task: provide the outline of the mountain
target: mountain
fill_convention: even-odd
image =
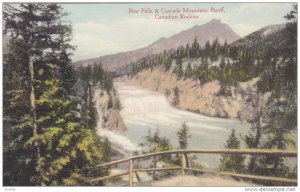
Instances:
[[[103,68],[109,71],[114,71],[118,68],[129,64],[130,62],[135,61],[149,55],[157,54],[165,50],[176,48],[182,45],[186,46],[187,42],[191,44],[196,36],[201,47],[208,41],[213,42],[217,37],[220,43],[224,43],[226,39],[228,44],[234,42],[240,38],[228,25],[223,23],[219,20],[214,19],[209,22],[205,24],[199,26],[197,25],[193,27],[183,31],[168,38],[161,38],[149,45],[145,47],[136,50],[109,55],[99,57],[85,60],[81,60],[73,63],[76,66],[85,66],[89,64],[102,63]]]
[[[238,40],[234,42],[229,46],[234,47],[241,47],[248,48],[263,47],[272,46],[281,47],[287,42],[288,38],[288,32],[286,29],[286,25],[284,24],[278,24],[274,25],[270,25],[262,28]]]

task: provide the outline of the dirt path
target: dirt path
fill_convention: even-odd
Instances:
[[[203,175],[199,177],[193,176],[178,176],[166,179],[152,183],[152,186],[218,186],[218,187],[222,186],[226,187],[233,186],[238,186],[242,187],[251,186],[255,186],[255,184],[241,181],[237,181],[231,178],[207,175]]]

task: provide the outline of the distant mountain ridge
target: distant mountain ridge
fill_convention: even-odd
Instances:
[[[288,35],[285,24],[276,24],[274,25],[269,25],[262,28],[234,42],[229,46],[233,47],[237,47],[252,48],[262,46],[270,46],[268,45],[277,46],[283,46],[283,45],[288,39]]]
[[[149,55],[153,55],[165,51],[163,50],[175,49],[181,45],[186,46],[187,43],[192,43],[196,36],[200,45],[200,46],[204,46],[207,41],[213,42],[217,37],[220,43],[224,43],[225,41],[229,44],[238,40],[241,37],[233,31],[228,25],[223,23],[219,20],[214,19],[209,22],[205,24],[199,26],[197,25],[193,27],[176,34],[168,38],[161,38],[149,45],[145,47],[131,51],[118,53],[85,60],[82,60],[74,62],[74,66],[86,66],[89,64],[102,63],[103,68],[109,71],[114,71],[118,68],[128,65],[131,62],[135,61]]]

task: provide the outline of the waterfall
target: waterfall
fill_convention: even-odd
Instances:
[[[189,135],[192,135],[188,140],[188,148],[204,148],[206,149],[223,148],[230,134],[232,129],[235,129],[237,134],[243,133],[247,133],[249,129],[249,125],[243,123],[236,119],[229,119],[209,117],[172,107],[164,94],[139,87],[125,84],[117,81],[115,84],[122,108],[120,112],[122,116],[127,129],[124,135],[132,141],[139,143],[145,142],[145,138],[148,134],[149,130],[152,134],[159,128],[159,136],[168,138],[170,142],[175,148],[179,146],[177,131],[181,128],[183,123],[185,122],[188,128]],[[219,160],[208,155],[209,156],[202,155],[202,161],[210,165],[217,165]]]
[[[168,138],[171,144],[176,148],[178,145],[178,139],[177,132],[185,121],[191,136],[188,141],[188,148],[203,148],[208,149],[219,148],[223,148],[230,134],[232,129],[235,129],[237,134],[247,133],[249,129],[249,125],[242,123],[236,119],[228,119],[209,117],[175,108],[170,105],[165,95],[157,92],[134,86],[127,85],[123,83],[115,83],[116,90],[121,103],[121,109],[120,113],[122,117],[127,129],[123,134],[119,134],[107,129],[105,125],[104,118],[109,118],[111,114],[111,109],[107,110],[107,106],[109,99],[109,94],[105,91],[99,89],[95,91],[94,100],[99,118],[97,128],[97,134],[108,138],[112,144],[112,148],[125,156],[132,156],[134,151],[140,151],[142,147],[138,147],[138,144],[145,142],[145,138],[148,134],[148,130],[150,130],[152,134],[159,128],[159,136]],[[220,159],[209,156],[202,155],[201,157],[204,163],[211,165],[218,165]]]
[[[115,145],[121,152],[121,149],[123,149],[127,151],[134,152],[132,151],[136,151],[140,148],[138,148],[136,143],[133,142],[128,138],[123,135],[116,133],[115,133],[112,131],[105,129],[101,128],[103,129],[97,129],[97,134],[101,135],[99,136],[107,137],[113,145]]]
[[[131,90],[126,88],[128,87],[121,86],[121,88],[117,83],[117,89],[120,96],[120,98],[122,105],[122,110],[121,112],[123,116],[142,115],[146,115],[150,113],[161,112],[168,112],[172,111],[172,108],[167,100],[165,96],[160,93],[152,91],[145,92],[143,89],[137,89],[134,91],[129,91]]]
[[[138,151],[139,149],[138,144],[132,141],[128,138],[123,135],[119,134],[107,129],[103,126],[103,122],[104,116],[107,112],[107,105],[109,100],[109,96],[106,91],[105,91],[98,89],[95,92],[94,99],[93,99],[96,104],[96,106],[98,117],[97,130],[97,134],[104,137],[107,137],[112,144],[113,149],[117,150],[117,151],[126,156],[134,151]]]

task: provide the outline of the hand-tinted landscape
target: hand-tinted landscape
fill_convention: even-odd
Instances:
[[[81,4],[31,3],[15,4],[3,3],[3,186],[256,186],[297,186],[297,4],[287,3],[195,3],[179,4],[173,3]],[[168,6],[170,11],[190,7],[222,7],[210,13],[193,13],[194,20],[156,20],[157,15],[148,13],[138,15],[127,11],[133,7],[137,10],[153,10]],[[253,12],[265,11],[257,15]],[[238,9],[242,12],[229,12]],[[286,11],[280,14],[277,9]],[[265,10],[264,6],[274,8]]]

